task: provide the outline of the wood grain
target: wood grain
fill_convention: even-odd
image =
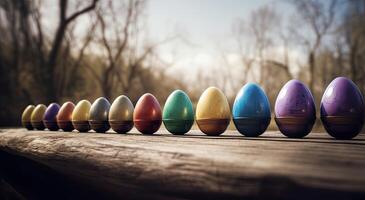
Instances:
[[[122,197],[159,199],[163,198],[188,199],[240,199],[244,198],[263,199],[267,198],[290,199],[294,198],[299,199],[317,198],[326,199],[365,199],[365,135],[361,134],[353,140],[333,140],[325,133],[312,133],[304,139],[288,139],[278,132],[266,132],[262,136],[255,138],[244,137],[236,131],[228,131],[220,136],[207,136],[198,131],[191,131],[185,136],[172,135],[163,130],[151,136],[137,133],[133,128],[130,134],[116,134],[112,132],[105,134],[92,133],[36,131],[28,131],[24,129],[3,129],[0,133],[0,150],[38,162],[88,187],[92,187],[102,193],[108,193],[117,198]]]

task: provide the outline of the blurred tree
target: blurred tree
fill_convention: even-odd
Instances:
[[[1,48],[0,55],[1,78],[3,87],[2,91],[3,96],[2,103],[7,103],[11,102],[14,106],[9,108],[8,112],[4,112],[4,118],[9,118],[10,121],[19,121],[14,119],[15,115],[8,114],[14,112],[19,113],[19,110],[24,107],[24,102],[44,102],[42,103],[57,102],[60,98],[62,93],[59,84],[63,84],[67,74],[62,70],[62,66],[59,61],[64,60],[67,53],[69,57],[72,53],[65,43],[65,34],[67,33],[69,25],[82,15],[89,12],[95,8],[98,0],[84,3],[79,3],[77,7],[81,7],[72,13],[68,13],[69,8],[67,0],[58,0],[59,11],[58,20],[58,24],[54,33],[54,37],[44,33],[43,21],[41,9],[43,5],[43,1],[15,0],[5,0],[0,2],[0,25],[2,32],[2,36],[0,39]],[[63,54],[61,58],[59,54]]]
[[[133,94],[134,100],[147,90],[151,92],[158,91],[164,99],[175,85],[183,85],[176,79],[165,76],[163,71],[148,69],[161,64],[156,62],[157,55],[153,51],[159,45],[172,39],[172,37],[160,42],[151,44],[146,41],[140,41],[140,29],[145,30],[140,19],[145,6],[145,0],[128,0],[120,2],[106,1],[98,5],[98,0],[86,1],[75,1],[70,4],[65,0],[58,0],[58,21],[53,32],[44,22],[43,10],[48,8],[44,1],[14,0],[16,1],[5,0],[0,2],[0,28],[2,35],[0,39],[0,77],[1,91],[0,107],[3,111],[0,115],[0,125],[6,125],[19,124],[20,113],[27,104],[56,102],[60,103],[64,100],[78,100],[82,98],[92,98],[101,95],[111,98],[123,92],[127,94]],[[85,19],[82,24],[85,34],[76,33],[81,26],[77,19],[83,15]],[[96,86],[100,86],[102,95],[91,89]],[[163,83],[159,80],[163,78]]]
[[[97,58],[100,62],[97,68],[90,63],[84,65],[91,73],[97,82],[103,96],[111,100],[122,92],[127,95],[134,89],[135,81],[144,73],[141,71],[147,71],[144,67],[148,58],[154,55],[154,51],[156,47],[175,38],[168,38],[160,42],[152,44],[145,43],[139,47],[141,38],[140,29],[143,25],[142,17],[146,2],[143,0],[133,0],[123,1],[116,4],[111,0],[103,7],[99,7],[95,12],[96,18],[99,24],[97,33],[94,36],[97,42],[96,46],[100,46],[102,50],[102,54]],[[143,86],[144,82],[138,82]]]
[[[50,86],[46,87],[48,89],[46,93],[47,97],[52,101],[58,102],[59,98],[59,95],[56,84],[59,80],[55,73],[58,66],[57,59],[60,53],[61,49],[68,26],[75,20],[80,16],[95,9],[98,0],[93,0],[90,4],[71,14],[67,14],[68,8],[68,0],[59,0],[59,23],[56,29],[55,35],[51,43],[51,47],[48,55],[46,59],[45,71],[43,83],[48,83]]]
[[[337,1],[333,0],[326,2],[318,0],[292,0],[292,2],[296,8],[296,12],[298,15],[291,28],[292,33],[296,36],[300,44],[304,45],[307,52],[308,59],[309,75],[309,89],[314,92],[315,78],[316,56],[323,42],[324,38],[328,33],[332,27],[335,16],[335,12]],[[302,30],[306,27],[311,33]],[[301,24],[302,28],[298,28],[299,24]]]
[[[100,8],[96,10],[96,18],[99,24],[100,36],[97,40],[99,46],[102,47],[106,55],[99,57],[101,60],[100,67],[97,69],[89,65],[85,65],[97,81],[101,89],[103,96],[109,99],[113,97],[113,89],[121,87],[121,91],[128,93],[128,90],[131,88],[129,84],[131,83],[142,63],[152,51],[152,47],[146,48],[144,53],[140,57],[136,57],[136,47],[133,43],[138,37],[138,31],[141,15],[145,5],[145,1],[141,0],[130,0],[116,5],[110,0],[107,4],[107,9]]]
[[[363,92],[365,92],[365,82],[364,78],[365,74],[365,0],[351,0],[349,1],[344,15],[342,24],[341,24],[339,29],[341,34],[344,39],[344,45],[347,52],[350,71],[350,78],[356,82],[360,85]]]

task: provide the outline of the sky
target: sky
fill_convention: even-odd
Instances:
[[[167,32],[171,31],[172,28],[178,27],[189,32],[192,40],[195,40],[203,42],[211,42],[211,40],[220,40],[227,36],[227,34],[230,30],[234,19],[247,16],[252,10],[264,4],[271,2],[270,0],[259,0],[255,1],[243,0],[195,0],[150,0],[148,4],[148,12],[147,10],[148,21],[151,28],[152,34],[163,35]]]
[[[217,59],[223,50],[227,54],[235,53],[236,47],[232,38],[232,23],[239,18],[244,19],[248,17],[251,11],[263,5],[274,3],[274,0],[214,0],[149,0],[147,8],[147,19],[150,37],[157,41],[175,34],[180,35],[184,38],[165,44],[159,48],[159,52],[162,58],[169,61],[173,66],[169,71],[175,73],[180,70],[186,72],[186,70],[193,74],[198,70],[204,68],[218,67]]]

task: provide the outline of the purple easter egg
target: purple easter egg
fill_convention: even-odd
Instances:
[[[360,133],[364,123],[364,117],[365,109],[364,100],[362,95],[358,87],[350,80],[344,77],[338,77],[332,81],[326,89],[323,95],[321,102],[321,119],[324,126],[327,132],[333,137],[337,139],[350,139],[354,137]]]
[[[293,138],[300,138],[305,136],[309,134],[314,124],[316,117],[316,113],[314,99],[309,89],[301,82],[297,80],[289,80],[280,91],[275,104],[275,120],[277,124],[279,129],[285,136]]]
[[[57,131],[59,128],[57,124],[57,118],[56,118],[60,108],[59,104],[55,103],[51,103],[47,108],[44,114],[43,118],[43,122],[46,128],[47,128],[52,131]]]

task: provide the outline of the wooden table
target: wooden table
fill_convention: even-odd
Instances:
[[[126,135],[116,134],[76,133],[41,131],[27,131],[23,129],[2,129],[0,133],[0,144],[1,176],[0,192],[4,195],[12,195],[18,198],[41,199],[57,198],[61,199],[90,198],[167,199],[271,199],[365,199],[365,135],[360,135],[352,140],[333,140],[325,133],[312,133],[304,139],[289,139],[277,132],[267,132],[258,138],[250,138],[242,136],[235,131],[229,131],[218,137],[208,137],[197,131],[190,131],[186,136],[174,136],[163,130],[151,136],[140,135],[134,128],[131,133]]]

